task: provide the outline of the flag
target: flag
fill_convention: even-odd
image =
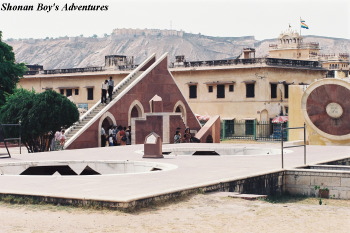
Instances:
[[[309,29],[308,25],[305,24],[305,21],[300,18],[301,28]]]

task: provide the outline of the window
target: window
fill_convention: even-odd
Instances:
[[[270,83],[272,84],[270,84],[271,88],[271,98],[277,98],[277,84]]]
[[[230,85],[229,86],[229,92],[234,92],[234,85],[232,84]]]
[[[93,94],[93,88],[87,88],[87,100],[93,100],[94,99]]]
[[[217,98],[225,98],[225,85],[217,85]]]
[[[249,98],[254,98],[255,96],[255,83],[247,83],[246,86],[246,97]]]
[[[63,95],[64,95],[64,89],[60,89],[60,94]]]
[[[284,98],[288,98],[289,97],[289,93],[288,88],[289,84],[284,84]]]
[[[72,96],[72,89],[66,89],[66,95],[67,97]]]
[[[75,95],[79,95],[79,89],[75,89]]]
[[[213,86],[208,86],[208,92],[213,92]]]
[[[194,99],[192,98],[197,98],[197,85],[190,85],[189,88],[189,98]]]

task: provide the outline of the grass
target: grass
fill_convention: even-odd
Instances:
[[[303,196],[301,195],[291,195],[285,194],[287,195],[277,196],[269,196],[265,199],[260,199],[263,201],[274,204],[289,204],[293,203],[295,204],[316,205],[320,205],[319,202],[320,198]],[[322,198],[322,201],[323,205],[335,206],[350,207],[350,202],[349,200],[345,200],[330,198]]]
[[[151,200],[144,205],[127,208],[126,209],[120,208],[116,208],[107,206],[103,206],[103,203],[95,202],[93,201],[83,204],[79,202],[75,202],[68,204],[54,203],[42,201],[40,197],[30,196],[21,196],[5,194],[0,194],[0,204],[3,204],[14,207],[19,206],[23,206],[28,207],[32,209],[43,209],[47,210],[54,211],[64,210],[69,212],[73,210],[79,210],[102,211],[114,211],[126,213],[137,213],[151,211],[156,211],[161,207],[165,207],[170,205],[188,201],[192,197],[197,194],[202,194],[205,192],[201,189],[197,189],[192,192],[188,193],[180,193],[179,195],[165,199],[155,200]]]
[[[4,203],[13,204],[27,205],[29,204],[33,205],[44,204],[46,204],[40,200],[36,198],[23,196],[7,195],[0,195],[0,202]]]
[[[78,209],[85,210],[103,210],[112,209],[110,208],[106,208],[95,203],[93,202],[87,204],[89,205],[73,204],[69,204],[51,203],[43,201],[38,197],[30,196],[23,196],[11,195],[1,194],[0,197],[0,204],[9,206],[14,207],[23,206],[27,207],[31,209],[38,209],[43,210],[58,211],[62,210],[70,212],[71,211],[75,209],[80,210]]]
[[[275,204],[281,204],[290,203],[294,203],[303,201],[307,199],[310,199],[310,197],[300,195],[294,196],[296,195],[292,195],[284,194],[286,195],[276,196],[269,196],[266,198],[260,199],[260,200]]]

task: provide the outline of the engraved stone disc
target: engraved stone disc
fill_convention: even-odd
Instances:
[[[350,139],[350,84],[342,80],[328,79],[323,79],[311,84],[306,90],[302,99],[302,108],[305,119],[314,130],[320,134],[330,139],[341,140]]]

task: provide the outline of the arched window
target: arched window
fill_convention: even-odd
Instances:
[[[128,113],[128,125],[131,125],[131,118],[137,118],[144,117],[144,110],[143,106],[140,101],[136,100],[134,100],[130,105]]]
[[[187,124],[187,113],[186,108],[183,102],[179,100],[175,105],[174,108],[173,112],[177,113],[181,113],[181,115],[186,126]]]
[[[137,105],[136,105],[132,108],[131,113],[131,118],[136,118],[141,116],[142,115],[140,107]]]

